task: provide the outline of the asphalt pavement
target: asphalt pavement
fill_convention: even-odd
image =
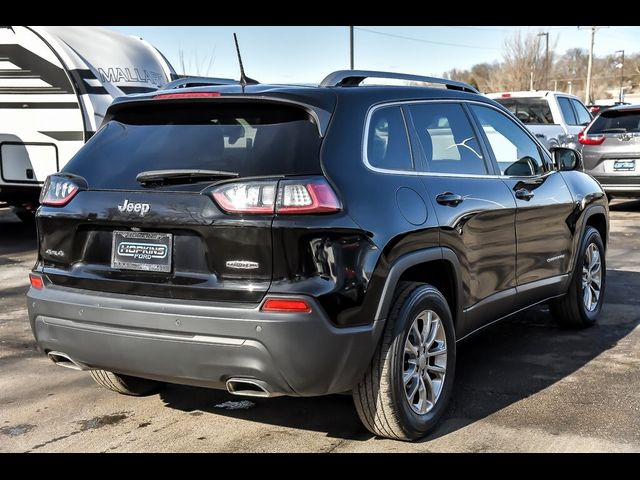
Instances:
[[[7,209],[0,209],[0,452],[361,452],[556,452],[575,451],[640,452],[640,230],[640,202],[613,201],[611,216],[611,235],[608,262],[606,302],[598,326],[582,331],[563,330],[553,324],[545,307],[534,309],[490,328],[459,345],[457,374],[453,399],[442,424],[424,440],[414,444],[374,438],[360,424],[349,396],[341,395],[313,398],[242,399],[221,391],[171,385],[159,394],[144,398],[124,397],[97,387],[86,372],[76,372],[58,367],[36,350],[26,314],[25,296],[28,286],[28,272],[35,260],[35,230],[19,222]]]

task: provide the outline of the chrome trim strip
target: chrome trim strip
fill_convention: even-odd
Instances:
[[[103,325],[45,316],[38,316],[39,320],[48,325],[102,333],[107,334],[126,336],[152,339],[162,341],[173,341],[191,343],[201,343],[231,346],[242,346],[246,341],[245,339],[204,335],[195,335],[144,331]]]
[[[490,103],[481,102],[473,100],[459,99],[430,99],[428,100],[406,100],[381,103],[370,107],[365,118],[365,124],[361,150],[363,163],[369,170],[379,173],[398,175],[424,176],[431,177],[484,178],[502,179],[519,178],[538,178],[554,172],[553,170],[540,175],[526,176],[511,176],[488,174],[484,175],[476,174],[464,174],[414,171],[398,170],[393,170],[376,167],[370,164],[367,153],[367,142],[369,131],[371,118],[377,110],[387,107],[429,103],[471,103],[492,108],[497,111],[506,116],[505,112]],[[518,125],[538,146],[548,153],[548,150],[536,139],[532,133]]]

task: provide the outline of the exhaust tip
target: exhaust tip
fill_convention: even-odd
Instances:
[[[279,396],[279,394],[275,394],[267,383],[261,380],[241,378],[231,378],[226,381],[226,387],[228,392],[234,395],[242,396],[267,398],[270,397]]]
[[[87,370],[91,370],[87,366],[75,361],[68,355],[64,353],[55,351],[49,351],[47,354],[50,359],[58,366],[75,370],[80,371]]]

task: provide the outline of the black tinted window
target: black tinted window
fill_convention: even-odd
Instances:
[[[139,188],[136,177],[141,171],[172,169],[204,169],[237,172],[242,177],[249,176],[320,173],[319,151],[321,142],[315,125],[303,110],[287,106],[247,104],[185,104],[179,105],[159,104],[132,107],[117,114],[74,156],[64,170],[84,177],[92,189]]]
[[[510,176],[530,176],[543,173],[544,167],[537,144],[528,136],[518,124],[506,115],[499,112],[492,108],[472,104],[472,109],[476,115],[486,135],[502,174]]]
[[[428,171],[443,173],[470,174],[486,174],[487,170],[478,141],[469,121],[461,105],[451,103],[433,104],[413,104],[409,108]]]
[[[571,103],[577,116],[577,124],[585,126],[591,122],[592,118],[590,114],[581,102],[575,99],[570,99]]]
[[[377,168],[393,170],[412,170],[413,166],[404,119],[400,107],[385,107],[375,111],[370,120],[367,144],[367,158],[370,165]]]
[[[568,125],[577,125],[578,123],[573,110],[571,106],[568,98],[564,97],[558,97],[558,101],[563,117],[565,121]]]
[[[596,119],[588,132],[590,134],[617,133],[636,132],[640,132],[640,110],[624,110],[620,111],[612,110],[607,110],[601,114]]]
[[[501,104],[516,116],[520,121],[526,124],[554,124],[553,118],[547,98],[513,98],[499,98],[495,100]]]

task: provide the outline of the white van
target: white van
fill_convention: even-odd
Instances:
[[[177,78],[175,71],[163,55],[154,47],[139,37],[125,35],[101,27],[50,26],[44,27],[22,26],[0,27],[0,202],[7,202],[21,218],[28,219],[37,204],[40,187],[47,176],[60,170],[99,127],[107,108],[114,98],[131,93],[149,92]]]

